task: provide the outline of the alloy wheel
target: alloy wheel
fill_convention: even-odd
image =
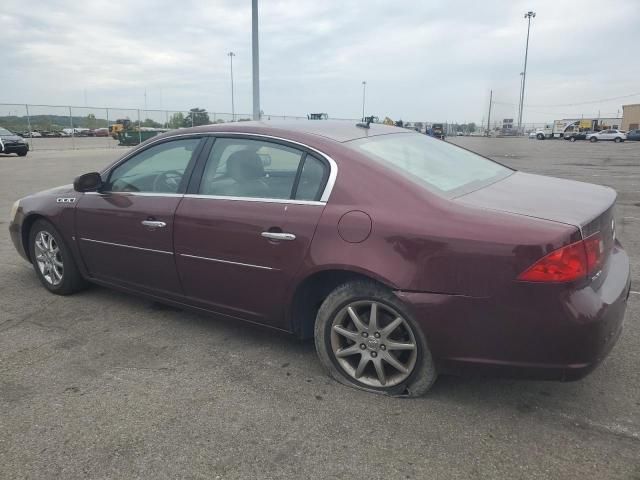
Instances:
[[[353,302],[341,309],[332,321],[330,341],[333,354],[337,363],[349,377],[368,386],[382,388],[395,386],[406,380],[412,373],[417,362],[418,346],[411,326],[401,314],[391,307],[380,302],[368,300]]]
[[[55,286],[59,285],[62,281],[64,273],[64,266],[60,249],[53,235],[46,231],[41,231],[36,234],[34,245],[35,247],[35,256],[38,268],[42,276],[50,285]]]

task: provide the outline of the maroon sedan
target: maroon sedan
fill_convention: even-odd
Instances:
[[[346,384],[391,395],[420,395],[427,391],[439,373],[473,370],[546,379],[576,379],[588,373],[609,353],[621,331],[630,285],[629,259],[616,238],[614,215],[615,192],[609,188],[519,172],[445,142],[399,128],[338,122],[255,122],[200,127],[170,132],[150,139],[101,172],[79,176],[73,184],[23,198],[15,204],[9,231],[19,253],[31,262],[43,285],[53,293],[67,295],[91,282],[142,295],[153,300],[268,326],[306,338],[314,337],[320,359],[333,377]]]

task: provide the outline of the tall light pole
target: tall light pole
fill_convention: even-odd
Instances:
[[[230,64],[231,86],[231,103],[232,117],[232,121],[235,121],[235,117],[234,96],[234,90],[233,69],[233,57],[235,56],[234,52],[229,52],[228,55],[230,59]]]
[[[365,121],[365,103],[366,85],[366,81],[362,81],[363,91],[362,110],[362,121]]]
[[[259,81],[259,53],[258,30],[258,0],[252,0],[252,65],[253,97],[253,120],[260,120],[260,104]]]
[[[523,105],[525,90],[526,76],[527,64],[528,52],[529,36],[530,32],[531,18],[535,18],[536,12],[530,11],[524,14],[524,18],[528,20],[527,36],[526,43],[525,56],[523,73],[522,80],[522,86],[520,99],[520,103],[518,123],[518,129],[520,130],[522,123]]]
[[[520,122],[521,116],[521,111],[522,105],[520,104],[520,100],[522,97],[523,82],[523,78],[524,72],[520,72],[520,84],[519,97],[518,112],[517,116],[518,120],[518,122]],[[518,135],[520,132],[520,127],[518,124]]]

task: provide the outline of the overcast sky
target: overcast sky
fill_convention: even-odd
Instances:
[[[531,30],[524,121],[545,121],[577,115],[615,115],[624,103],[640,103],[640,0],[527,1],[321,0],[260,0],[261,108],[265,113],[297,115],[325,111],[332,117],[359,118],[362,106],[362,80],[367,80],[366,113],[408,120],[479,122],[486,116],[490,89],[494,90],[495,118],[516,117],[526,34],[525,11],[532,9],[537,12]],[[251,112],[251,0],[153,1],[3,0],[0,15],[2,46],[0,50],[0,102],[60,104],[129,107],[144,107],[146,88],[148,108],[183,109],[197,106],[222,113],[231,111],[228,51],[234,51],[236,112]],[[582,103],[633,94],[637,96],[588,104]]]

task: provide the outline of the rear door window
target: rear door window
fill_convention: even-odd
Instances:
[[[217,138],[211,150],[200,183],[198,193],[204,195],[246,198],[318,200],[326,180],[328,169],[325,163],[301,150],[277,143],[259,140],[234,138]]]

